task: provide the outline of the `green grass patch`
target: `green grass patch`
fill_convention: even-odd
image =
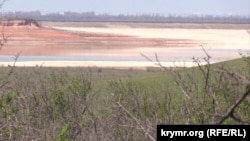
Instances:
[[[223,117],[228,111],[246,91],[248,84],[244,82],[249,79],[249,58],[243,58],[209,65],[191,68],[182,68],[174,70],[168,70],[162,71],[155,69],[154,71],[130,69],[122,70],[109,68],[21,68],[17,67],[10,73],[11,68],[0,68],[0,140],[8,140],[18,138],[22,140],[32,140],[36,139],[49,140],[88,140],[151,140],[156,134],[155,130],[157,124],[216,124],[220,122]],[[248,124],[250,120],[249,95],[232,111],[233,115],[231,115],[221,122],[223,124]]]

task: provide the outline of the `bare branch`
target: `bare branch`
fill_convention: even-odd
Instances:
[[[233,115],[234,111],[242,102],[249,94],[250,96],[250,85],[248,85],[246,89],[246,92],[234,103],[236,104],[234,104],[228,109],[226,114],[224,114],[220,120],[219,120],[217,124],[222,124],[226,119],[230,117],[235,117]]]
[[[248,84],[246,85],[250,84],[250,82],[247,78],[243,76],[238,73],[234,72],[230,72],[229,70],[221,69],[214,69],[215,72],[224,73],[228,74],[230,76],[236,80],[237,80],[241,83],[239,84]]]
[[[5,25],[3,25],[2,28],[1,33],[2,31],[1,35],[2,33],[2,38],[0,40],[0,50],[8,40],[8,38],[12,35],[8,35],[6,36],[4,32],[5,30]]]
[[[16,56],[13,57],[14,61],[13,65],[11,66],[9,67],[11,67],[6,77],[3,82],[0,82],[3,84],[0,84],[0,88],[4,87],[8,82],[8,78],[10,77],[14,70],[15,66],[16,63],[21,53],[20,51]]]
[[[145,134],[147,136],[153,141],[155,141],[154,137],[149,134],[148,132],[149,131],[144,128],[144,127],[136,117],[130,112],[119,102],[117,102],[118,107],[119,107],[125,112],[136,122],[139,127],[139,129],[141,129]]]
[[[164,69],[162,70],[167,70],[167,68],[162,65],[159,59],[157,54],[155,52],[155,61],[151,59],[142,53],[139,54],[149,61],[153,63],[157,66],[158,66],[162,69],[160,70]]]
[[[246,121],[243,120],[237,117],[236,117],[234,113],[232,113],[231,116],[231,118],[240,123],[243,123],[250,124],[250,122]]]
[[[0,8],[2,8],[2,7],[7,0],[3,0],[0,4]]]

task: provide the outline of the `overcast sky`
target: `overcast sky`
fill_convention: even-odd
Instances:
[[[73,11],[76,12],[84,12],[93,11],[99,14],[105,13],[112,14],[139,14],[146,13],[144,14],[156,13],[165,15],[172,14],[209,14],[214,15],[227,14],[231,13],[237,15],[250,16],[250,0],[8,0],[4,5],[1,10],[5,12],[8,11],[34,11],[38,10],[44,13],[53,12]]]

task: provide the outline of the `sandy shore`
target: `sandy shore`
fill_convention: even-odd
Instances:
[[[146,69],[149,67],[159,67],[159,65],[157,65],[157,62],[152,62],[146,61],[142,62],[130,61],[121,62],[107,61],[29,61],[21,62],[19,61],[15,63],[16,68],[17,67],[92,67],[111,68],[122,68],[126,69],[130,68],[137,69]],[[191,62],[161,62],[161,65],[165,67],[192,67],[197,66],[197,63]],[[0,66],[7,67],[14,66],[14,63],[12,62],[0,62]],[[205,64],[204,62],[199,65],[201,65]]]
[[[16,66],[34,66],[43,64],[43,66],[79,66],[118,67],[141,67],[154,66],[153,62],[144,61],[137,62],[132,59],[144,58],[141,53],[154,60],[156,53],[161,60],[187,60],[184,62],[162,62],[163,66],[184,66],[188,67],[196,65],[190,61],[192,57],[199,58],[205,57],[205,54],[201,47],[202,45],[212,57],[212,61],[216,62],[240,58],[239,51],[246,53],[250,48],[250,39],[246,29],[242,28],[209,28],[209,25],[204,28],[178,28],[173,26],[153,24],[147,25],[132,23],[115,24],[103,23],[90,23],[83,23],[80,25],[74,26],[74,24],[65,25],[61,22],[59,27],[57,22],[56,24],[51,23],[47,24],[43,27],[5,27],[3,32],[8,36],[8,41],[0,51],[0,55],[8,55],[12,56],[20,53],[21,56],[71,56],[88,57],[111,58],[111,61],[104,61],[100,60],[96,61],[91,60],[75,61],[43,61],[43,60],[36,62],[30,60],[23,62],[17,62]],[[112,61],[112,58],[116,60],[120,58],[129,58],[130,61]],[[0,60],[0,65],[7,66],[13,62],[4,62]],[[191,24],[190,27],[202,27],[202,25],[197,25]]]

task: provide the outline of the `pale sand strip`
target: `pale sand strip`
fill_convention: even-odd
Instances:
[[[111,28],[100,28],[68,27],[52,27],[52,28],[74,32],[86,32],[93,33],[114,34],[118,35],[135,36],[145,38],[178,39],[186,39],[195,40],[206,41],[205,43],[209,42],[208,46],[213,47],[214,45],[210,43],[221,43],[221,45],[220,46],[216,46],[216,48],[228,48],[226,49],[234,48],[249,49],[249,35],[247,31],[247,30],[241,29],[191,29],[165,28]]]
[[[16,61],[15,66],[20,67],[34,67],[38,66],[47,67],[94,67],[113,68],[131,68],[144,69],[148,67],[160,67],[157,65],[153,63],[158,63],[156,62],[139,61],[141,62],[131,61],[116,62],[114,61],[24,61],[22,62],[17,62]],[[197,66],[197,64],[193,62],[161,62],[161,65],[165,67],[192,67]],[[14,64],[14,62],[0,62],[0,66],[6,67],[15,65]],[[206,64],[203,61],[202,65]]]

